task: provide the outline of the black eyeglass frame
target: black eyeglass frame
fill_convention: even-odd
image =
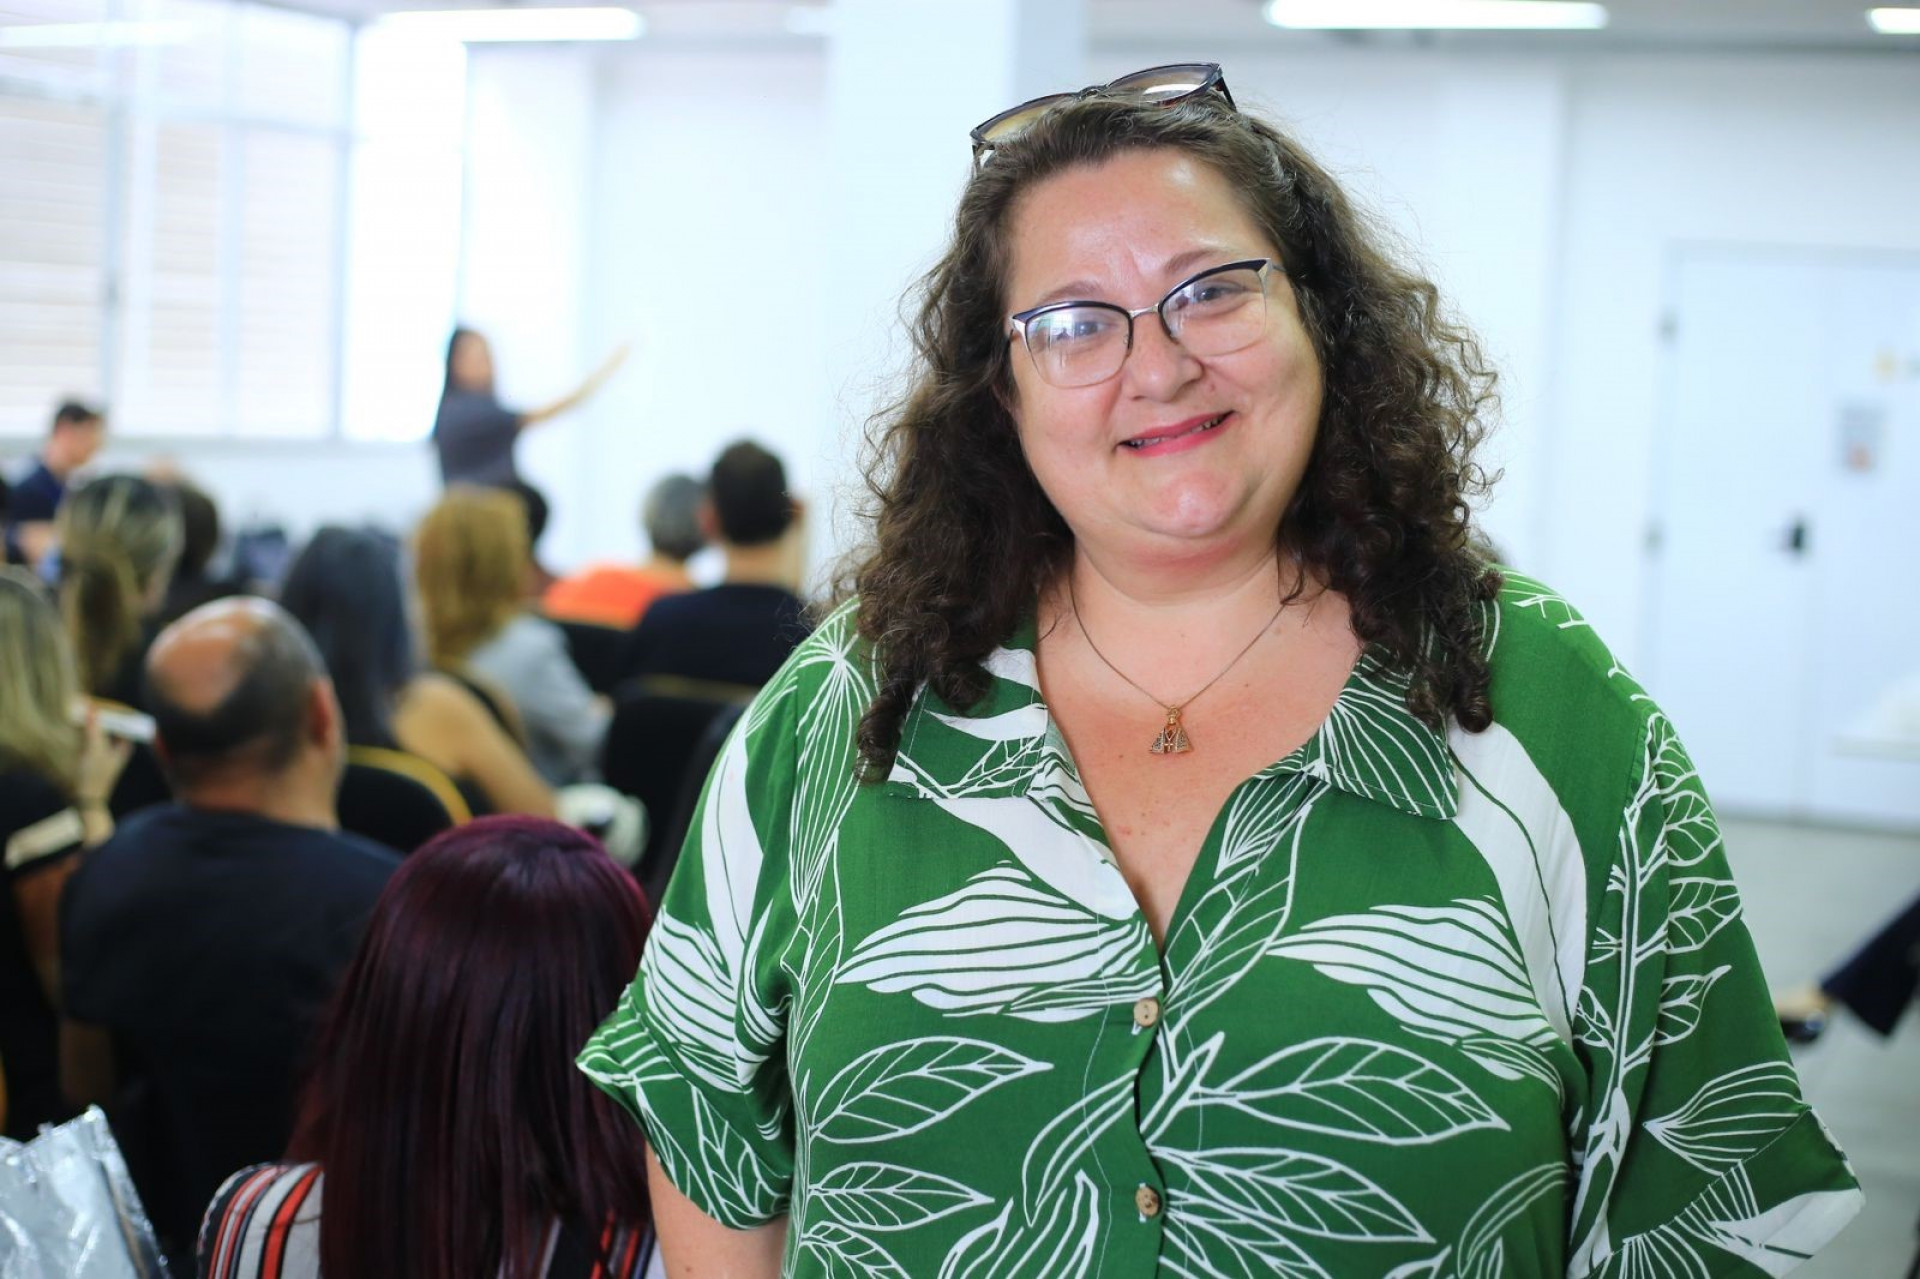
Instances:
[[[1009,346],[1017,335],[1038,372],[1040,363],[1030,344],[1029,325],[1042,316],[1064,310],[1094,308],[1119,314],[1126,319],[1126,340],[1121,363],[1111,375],[1083,385],[1092,386],[1116,376],[1124,367],[1133,345],[1136,319],[1148,313],[1156,314],[1168,339],[1187,350],[1175,332],[1163,309],[1176,295],[1205,279],[1231,271],[1253,269],[1257,271],[1263,306],[1267,305],[1266,289],[1271,276],[1277,269],[1285,277],[1284,265],[1275,259],[1262,257],[1231,262],[1202,270],[1176,284],[1156,304],[1136,309],[1129,309],[1114,303],[1089,300],[1065,300],[1046,304],[1010,315],[1007,320],[1014,329],[1006,335]]]
[[[1218,63],[1176,63],[1161,65],[1129,73],[1103,84],[1088,86],[1078,91],[1044,95],[995,114],[970,131],[974,164],[978,167],[1004,140],[1017,135],[1017,131],[998,138],[994,136],[995,125],[1031,113],[1037,114],[1046,108],[1103,93],[1140,92],[1157,80],[1182,71],[1198,72],[1199,80],[1190,90],[1157,100],[1156,105],[1173,106],[1216,91],[1230,109],[1238,110]]]

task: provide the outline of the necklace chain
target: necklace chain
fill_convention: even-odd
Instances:
[[[1154,702],[1166,713],[1165,725],[1156,736],[1149,750],[1156,755],[1186,753],[1192,749],[1190,738],[1181,721],[1185,709],[1214,686],[1243,659],[1278,620],[1287,603],[1284,598],[1270,618],[1217,674],[1198,690],[1178,702],[1165,702],[1125,673],[1100,650],[1078,611],[1073,582],[1073,575],[1070,569],[1067,582],[1070,606],[1080,631],[1094,655],[1111,671],[1131,687]]]

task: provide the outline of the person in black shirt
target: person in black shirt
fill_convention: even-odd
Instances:
[[[627,678],[662,675],[757,687],[768,681],[810,630],[804,603],[788,586],[792,573],[788,534],[796,530],[803,508],[789,493],[781,459],[757,444],[742,441],[725,448],[712,468],[701,514],[703,531],[723,549],[727,568],[721,585],[655,600],[630,635],[623,667]]]
[[[574,391],[548,404],[524,412],[504,407],[496,396],[492,351],[485,337],[470,328],[456,328],[449,341],[443,390],[432,435],[444,485],[466,484],[512,489],[520,480],[515,461],[515,447],[520,431],[573,409],[590,397],[624,362],[628,349],[620,347]]]
[[[4,530],[8,562],[24,563],[35,561],[50,535],[50,524],[56,517],[75,473],[87,464],[101,448],[105,432],[105,416],[98,408],[70,399],[57,407],[46,442],[31,468],[17,480],[9,493],[0,482],[0,507],[5,507]]]
[[[351,956],[369,911],[399,860],[392,852],[337,830],[333,803],[346,752],[339,707],[310,639],[283,610],[265,600],[243,597],[203,605],[159,634],[147,659],[146,699],[176,802],[138,812],[86,860],[68,885],[61,912],[62,975],[69,1026],[61,1070],[73,1100],[106,1103],[146,1206],[170,1256],[186,1257],[201,1211],[228,1173],[281,1154],[290,1133],[293,1090],[316,1016]]]

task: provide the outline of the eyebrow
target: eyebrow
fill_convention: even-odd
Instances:
[[[1201,264],[1211,259],[1220,264],[1236,260],[1234,250],[1218,245],[1205,245],[1186,250],[1167,260],[1161,267],[1162,274],[1174,279],[1173,287],[1204,268]],[[1098,285],[1090,280],[1078,279],[1056,287],[1024,310],[1070,301],[1106,301],[1097,295]]]

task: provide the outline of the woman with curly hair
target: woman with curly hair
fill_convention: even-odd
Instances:
[[[914,389],[877,429],[875,539],[851,573],[856,592],[766,688],[719,760],[637,980],[581,1063],[646,1123],[662,1249],[674,1274],[1204,1275],[1543,1275],[1599,1272],[1776,1273],[1829,1238],[1858,1206],[1858,1187],[1796,1089],[1700,784],[1669,724],[1562,599],[1486,562],[1468,518],[1493,375],[1429,283],[1395,264],[1331,177],[1276,128],[1237,110],[1216,65],[1165,67],[1016,108],[981,125],[949,252],[925,281]]]

